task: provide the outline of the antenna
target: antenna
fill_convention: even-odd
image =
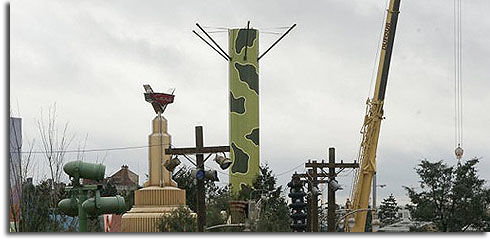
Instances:
[[[215,48],[201,36],[195,31],[193,30],[192,32],[195,34],[202,40],[207,44],[220,55],[224,58],[225,58],[225,60],[229,61],[230,59],[224,55]]]
[[[221,52],[217,52],[224,55],[227,57],[227,60],[231,60],[231,57],[221,48],[207,32],[197,23],[196,22],[196,26],[211,40],[214,45],[216,45]],[[205,41],[202,37],[198,35],[201,39],[207,43],[212,47],[209,43]],[[213,49],[217,51],[214,47]],[[197,34],[194,30],[193,32],[195,32]]]
[[[244,41],[246,42],[245,47],[244,60],[247,60],[247,51],[248,47],[249,35],[249,27],[250,21],[248,21],[247,24],[246,40]]]
[[[258,61],[259,60],[269,51],[282,39],[297,25],[295,24],[293,24],[284,34],[269,47],[263,54],[258,57]]]

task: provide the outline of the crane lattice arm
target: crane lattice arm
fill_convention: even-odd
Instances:
[[[367,108],[363,126],[361,132],[363,136],[359,152],[360,167],[357,171],[357,174],[354,185],[354,191],[352,195],[352,210],[362,210],[355,214],[355,224],[351,231],[354,232],[364,232],[365,230],[367,211],[373,177],[376,170],[376,152],[377,148],[381,122],[383,118],[383,108],[389,69],[394,40],[400,4],[400,0],[390,0],[385,26],[376,81],[375,91],[372,98],[367,100]]]

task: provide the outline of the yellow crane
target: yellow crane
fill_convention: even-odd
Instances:
[[[363,136],[359,152],[359,156],[360,166],[354,181],[354,190],[352,196],[352,208],[355,222],[354,227],[349,231],[354,232],[365,232],[366,219],[371,188],[373,177],[376,171],[376,154],[381,122],[383,118],[383,108],[389,69],[399,11],[400,0],[390,0],[389,8],[387,14],[382,43],[374,93],[372,98],[367,100],[367,104],[366,113],[363,126],[361,132]]]

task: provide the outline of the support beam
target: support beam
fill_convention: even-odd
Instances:
[[[166,154],[178,155],[191,154],[196,154],[217,153],[222,153],[231,151],[229,146],[211,146],[213,147],[208,147],[194,148],[190,147],[182,148],[169,148],[165,150]]]
[[[329,181],[335,179],[337,174],[335,169],[339,168],[343,169],[348,168],[358,168],[360,164],[355,161],[352,163],[345,163],[342,161],[339,163],[335,163],[335,148],[331,147],[329,150],[329,161],[330,162],[326,163],[322,160],[320,164],[316,160],[305,162],[305,168],[310,168],[307,173],[303,174],[294,174],[292,178],[297,177],[302,179],[308,181],[308,188],[310,192],[314,184],[316,186],[321,183],[329,183]],[[327,217],[328,225],[327,230],[330,232],[336,232],[336,217],[335,211],[336,207],[335,196],[335,191],[328,185],[328,204]],[[309,205],[308,207],[311,212],[308,212],[308,225],[307,230],[313,232],[318,231],[318,227],[315,228],[314,224],[318,224],[318,215],[317,202],[315,208],[314,203],[315,199],[311,199],[313,200],[309,200]],[[328,172],[324,172],[323,168],[328,168]],[[320,173],[318,173],[318,169],[322,169]],[[318,180],[318,178],[328,178],[324,179]]]

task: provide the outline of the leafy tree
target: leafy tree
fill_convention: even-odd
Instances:
[[[195,215],[188,209],[182,206],[174,210],[170,213],[165,215],[159,220],[158,227],[161,232],[197,232],[197,220]]]
[[[389,225],[394,223],[398,221],[397,213],[398,213],[399,208],[396,201],[395,197],[391,193],[390,196],[386,198],[381,202],[378,213],[378,216],[383,226]]]
[[[64,190],[64,184],[61,183],[53,185],[51,184],[51,180],[45,180],[36,186],[30,182],[24,182],[22,189],[21,219],[20,228],[20,232],[47,232],[70,231],[74,231],[76,224],[70,217],[62,215],[58,208],[51,205],[52,199],[51,194],[56,193],[63,199],[69,195]],[[53,186],[57,191],[51,191]]]
[[[476,229],[481,230],[490,231],[490,189],[484,187],[485,181],[478,178],[477,172],[474,166],[478,163],[478,160],[474,159],[455,169],[454,176],[454,180],[452,189],[451,206],[451,210],[453,210],[453,215],[449,221],[449,231],[464,231],[470,226]]]
[[[22,196],[21,213],[22,217],[20,227],[20,232],[37,232],[46,231],[46,228],[50,227],[51,224],[49,218],[49,207],[51,199],[49,195],[49,186],[45,183],[36,186],[29,182],[23,183],[22,192]]]
[[[432,163],[424,159],[415,169],[421,180],[420,182],[421,192],[416,192],[414,188],[404,187],[407,191],[412,204],[410,207],[413,219],[424,221],[432,221],[437,225],[438,229],[444,232],[453,231],[451,232],[464,231],[471,227],[479,231],[490,231],[490,216],[489,212],[490,204],[490,189],[484,187],[485,181],[478,178],[477,172],[474,166],[479,162],[478,159],[472,159],[459,166],[453,167],[449,167],[441,161]]]
[[[228,202],[230,199],[230,192],[229,187],[220,187],[213,182],[205,182],[205,186],[206,218],[206,226],[212,226],[226,223],[226,218],[221,217],[221,211],[226,211],[227,214],[229,214],[229,206]],[[186,190],[186,204],[192,211],[197,211],[196,186],[195,178],[191,177],[191,169],[184,165],[181,169],[174,173],[173,178],[178,184],[178,187]]]
[[[226,217],[222,213],[230,214],[229,205],[229,200],[243,200],[248,201],[249,199],[260,205],[259,218],[255,221],[251,221],[254,231],[263,232],[283,232],[290,231],[290,223],[289,210],[286,198],[281,194],[282,186],[277,187],[276,178],[268,166],[260,167],[260,173],[251,187],[245,187],[237,196],[231,196],[229,186],[221,187],[212,182],[205,182],[206,198],[206,226],[212,226],[226,223]],[[173,179],[178,183],[178,187],[186,190],[187,207],[195,211],[196,205],[196,188],[195,179],[191,177],[191,172],[190,168],[184,166],[173,175]],[[232,229],[223,229],[226,231],[237,231]]]
[[[196,184],[195,179],[191,177],[191,170],[190,168],[186,166],[182,166],[182,168],[173,174],[172,179],[177,182],[179,188],[181,189],[185,189],[186,193],[186,204],[191,210],[196,211]]]
[[[105,184],[100,191],[100,195],[103,197],[110,196],[116,196],[118,193],[116,188],[113,184],[109,182],[110,183]]]
[[[219,187],[215,185],[210,187],[206,191],[207,194],[206,199],[206,226],[212,226],[221,224],[225,224],[227,219],[227,215],[230,214],[229,205],[229,201],[231,200],[230,195],[230,191],[228,186],[224,187]]]
[[[88,216],[87,221],[87,232],[104,232],[104,225],[103,216]]]

